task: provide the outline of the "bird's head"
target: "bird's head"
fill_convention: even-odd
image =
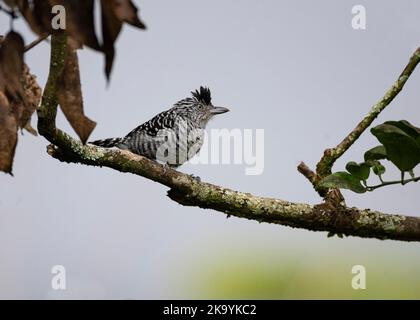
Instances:
[[[179,107],[183,106],[183,111],[184,115],[194,122],[198,123],[200,127],[204,128],[210,119],[219,114],[225,113],[229,111],[227,108],[213,105],[211,99],[211,93],[209,88],[201,86],[199,90],[191,92],[193,98],[187,98],[178,102]]]

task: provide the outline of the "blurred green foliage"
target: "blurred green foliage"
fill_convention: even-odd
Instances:
[[[201,261],[200,265],[194,265],[188,276],[188,296],[197,299],[420,299],[420,259],[414,259],[415,263],[406,265],[406,261],[383,255],[374,255],[357,259],[335,254],[330,256],[308,257],[284,253],[277,257],[261,254],[250,260],[247,253],[241,257],[236,255],[231,258],[227,255],[206,261]],[[354,290],[350,284],[353,277],[351,270],[354,264],[360,264],[366,267],[366,290]]]

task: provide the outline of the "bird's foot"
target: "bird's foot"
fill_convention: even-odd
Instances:
[[[198,182],[201,182],[201,178],[200,177],[193,174],[189,174],[190,177]]]
[[[179,166],[180,165],[168,164],[167,162],[163,163],[158,162],[163,166],[163,174],[165,174],[169,171],[167,170],[170,169],[176,170]]]
[[[166,174],[168,170],[169,166],[167,163],[165,163],[161,166],[163,166],[163,174]]]

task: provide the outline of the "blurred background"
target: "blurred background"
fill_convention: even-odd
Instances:
[[[118,40],[116,58],[109,88],[103,74],[103,57],[87,48],[79,53],[86,114],[99,123],[91,139],[121,136],[202,85],[212,88],[214,104],[229,106],[231,112],[211,121],[211,128],[265,129],[265,165],[263,175],[245,176],[245,165],[183,165],[181,171],[198,175],[202,180],[259,195],[315,204],[321,201],[306,179],[295,168],[302,159],[313,168],[325,148],[337,145],[393,83],[420,42],[420,2],[413,0],[393,1],[305,0],[273,1],[135,0],[148,27],[145,33],[126,26]],[[420,246],[415,243],[353,238],[327,238],[327,234],[233,218],[215,211],[183,207],[166,197],[167,188],[140,177],[111,170],[61,163],[46,154],[46,139],[25,134],[20,136],[15,158],[14,177],[2,174],[0,178],[0,298],[56,299],[65,298],[133,299],[232,298],[262,299],[323,298],[420,298]],[[344,192],[348,205],[410,215],[420,215],[419,184],[392,186],[362,195]],[[374,124],[390,120],[406,119],[420,127],[420,70],[416,70],[401,93]],[[27,53],[26,60],[41,85],[45,85],[49,60],[49,44],[43,43]],[[336,171],[343,169],[348,160],[362,161],[364,152],[378,142],[367,132],[335,166]],[[63,291],[51,289],[51,267],[62,264],[66,269],[67,289]],[[353,5],[366,6],[367,30],[352,30]],[[351,285],[353,265],[363,265],[366,269],[366,290],[354,290]],[[15,28],[22,32],[27,43],[35,39],[22,19]],[[9,26],[8,16],[0,14],[0,33],[7,33]],[[75,135],[60,112],[57,126]],[[386,179],[397,178],[398,172],[388,170]]]

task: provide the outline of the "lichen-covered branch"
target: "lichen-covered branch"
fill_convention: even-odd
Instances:
[[[397,215],[384,214],[379,212],[354,208],[329,206],[329,204],[313,205],[298,203],[294,203],[278,199],[260,197],[199,181],[186,174],[167,168],[153,161],[125,150],[111,149],[106,149],[90,145],[85,145],[66,135],[60,141],[67,139],[65,150],[52,144],[48,148],[48,153],[61,161],[111,168],[123,172],[127,172],[141,176],[169,187],[168,195],[171,199],[183,205],[192,206],[220,211],[232,216],[264,222],[271,223],[317,231],[327,231],[332,233],[381,239],[389,239],[409,241],[420,241],[420,218]]]
[[[113,149],[106,149],[91,145],[85,145],[74,139],[64,132],[55,127],[55,117],[57,109],[56,82],[64,67],[66,47],[66,41],[64,33],[54,33],[52,37],[50,72],[41,105],[38,111],[39,119],[38,126],[40,134],[52,143],[48,148],[48,153],[53,157],[61,161],[109,168],[138,175],[169,187],[168,196],[175,201],[183,205],[217,210],[231,216],[317,231],[326,231],[331,233],[364,237],[410,241],[420,241],[420,218],[397,215],[384,214],[379,212],[346,207],[340,204],[336,205],[332,202],[316,205],[294,203],[278,199],[260,197],[199,181],[186,174],[167,168],[153,161],[125,150]],[[312,173],[307,171],[308,177]]]
[[[377,117],[393,100],[403,88],[408,79],[420,61],[420,48],[418,48],[411,57],[407,65],[394,84],[385,94],[382,99],[377,102],[359,124],[335,147],[324,151],[324,155],[318,163],[316,167],[316,171],[317,175],[316,179],[317,181],[331,174],[331,170],[336,160],[342,156],[360,136],[371,124]]]

